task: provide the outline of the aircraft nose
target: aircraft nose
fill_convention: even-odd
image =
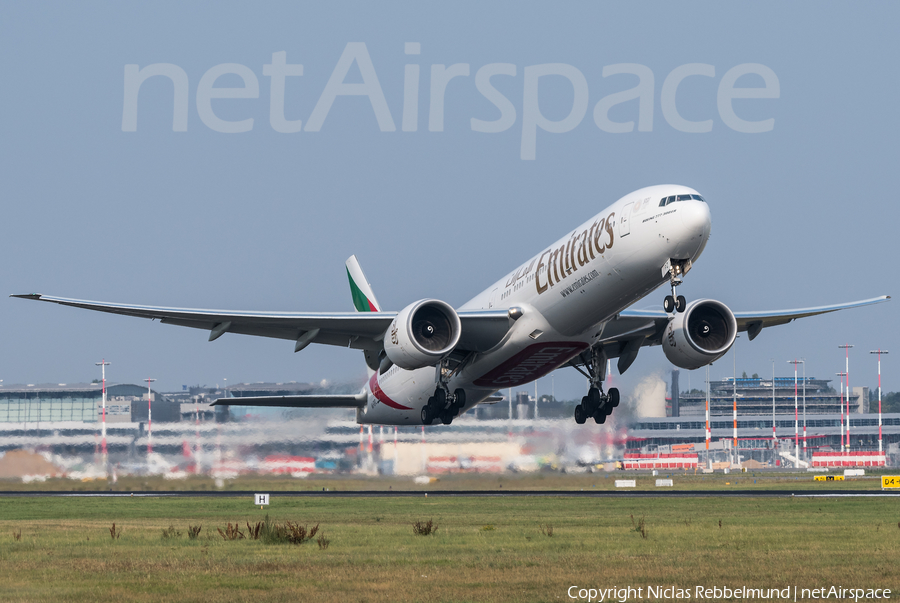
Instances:
[[[711,216],[707,203],[697,200],[691,200],[680,204],[679,213],[681,217],[683,225],[691,237],[700,237],[704,242],[708,237],[710,232],[711,222]]]

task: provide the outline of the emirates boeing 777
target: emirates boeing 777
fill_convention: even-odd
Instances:
[[[617,359],[618,372],[625,373],[642,347],[660,345],[669,362],[682,369],[695,369],[714,362],[729,350],[741,330],[752,340],[766,327],[784,324],[798,318],[887,301],[889,295],[851,303],[783,311],[734,313],[722,302],[703,298],[688,302],[676,289],[704,251],[711,231],[710,207],[697,191],[681,185],[657,185],[628,194],[536,254],[458,309],[436,299],[417,300],[398,312],[382,310],[354,255],[346,263],[355,312],[339,313],[251,312],[169,308],[78,300],[35,294],[13,296],[94,310],[160,320],[165,323],[209,330],[210,342],[229,332],[295,341],[295,353],[314,343],[362,349],[370,376],[359,394],[225,398],[214,403],[250,406],[355,408],[359,424],[411,425],[450,424],[456,416],[482,402],[491,401],[497,390],[521,386],[564,366],[574,366],[589,379],[588,391],[573,411],[577,424],[592,418],[601,425],[620,402],[618,389],[603,390],[608,360]],[[631,305],[665,284],[671,287],[660,310],[629,310]]]

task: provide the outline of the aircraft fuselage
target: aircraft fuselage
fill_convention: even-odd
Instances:
[[[711,221],[708,206],[692,188],[674,185],[661,185],[644,188],[626,195],[519,266],[457,310],[520,309],[521,317],[514,321],[504,339],[491,349],[474,355],[448,382],[451,392],[461,387],[466,393],[464,412],[500,389],[517,387],[541,377],[562,366],[599,340],[617,314],[670,280],[663,266],[672,259],[697,261],[709,237]],[[367,406],[356,411],[358,423],[421,425],[421,410],[435,390],[435,367],[407,370],[394,366],[382,374],[374,373],[366,384]]]

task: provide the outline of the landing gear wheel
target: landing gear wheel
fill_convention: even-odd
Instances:
[[[676,305],[674,297],[672,295],[668,295],[664,298],[664,302],[663,306],[666,313],[670,313],[674,311]]]
[[[601,393],[598,387],[590,387],[587,397],[590,403],[589,408],[595,409],[599,407],[601,400]]]
[[[591,405],[589,396],[584,396],[581,400],[581,406],[584,414],[587,418],[593,414],[591,410]]]
[[[594,416],[595,423],[599,424],[603,424],[608,416],[605,411],[605,409],[599,409]]]
[[[452,411],[446,411],[441,414],[441,422],[445,425],[451,425],[454,415]]]
[[[461,389],[456,389],[454,393],[455,403],[454,405],[457,410],[461,410],[465,406],[466,402],[466,395],[465,390]]]
[[[685,311],[686,306],[686,298],[683,296],[677,296],[675,303],[675,310],[680,313]]]
[[[428,404],[422,408],[421,413],[421,420],[423,425],[431,425],[433,421],[433,417],[431,413]]]
[[[435,408],[442,409],[446,406],[446,398],[447,392],[443,388],[439,387],[435,391],[433,398],[434,398],[434,402]]]
[[[608,395],[608,405],[610,409],[618,407],[620,400],[620,396],[618,388],[610,388]]]
[[[587,418],[584,407],[580,404],[575,407],[574,415],[576,423],[580,425],[585,423]]]

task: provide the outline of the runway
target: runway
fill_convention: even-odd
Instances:
[[[412,497],[445,498],[463,498],[468,497],[487,498],[540,497],[581,498],[754,498],[783,498],[787,497],[808,498],[889,497],[900,498],[900,492],[869,490],[848,490],[837,492],[777,490],[733,490],[660,491],[558,490],[449,490],[417,491],[404,490],[350,491],[327,490],[319,491],[94,491],[0,491],[0,498],[32,498],[53,497],[70,498],[93,497],[112,498],[133,497],[156,498],[251,498],[258,493],[267,493],[272,498],[280,497],[291,498],[408,498]]]

